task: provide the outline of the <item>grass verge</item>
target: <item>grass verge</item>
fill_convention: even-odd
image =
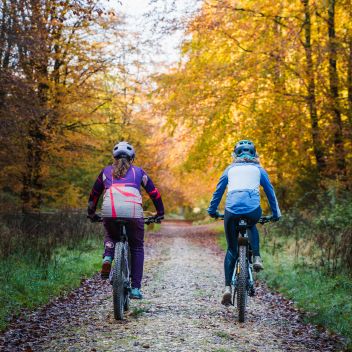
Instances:
[[[267,243],[261,246],[261,253],[265,266],[265,270],[260,273],[259,278],[267,283],[270,288],[277,290],[295,302],[296,306],[307,312],[306,320],[315,324],[323,326],[347,338],[348,347],[352,348],[352,301],[351,297],[352,287],[352,279],[346,275],[331,276],[320,270],[296,259],[294,255],[286,252],[283,245],[281,250],[272,255],[270,245]],[[219,235],[219,244],[225,251],[226,247],[226,240],[224,234]]]
[[[145,225],[144,224],[145,232],[153,233],[156,233],[160,231],[161,224],[159,223],[151,223],[153,224]]]
[[[18,313],[22,307],[31,309],[48,302],[54,297],[64,293],[79,286],[82,278],[90,277],[93,273],[97,272],[101,264],[101,242],[98,238],[83,241],[74,249],[70,249],[63,247],[56,249],[52,258],[48,263],[43,264],[36,260],[36,255],[29,254],[17,256],[13,255],[4,259],[0,259],[0,331],[5,329],[11,316]]]

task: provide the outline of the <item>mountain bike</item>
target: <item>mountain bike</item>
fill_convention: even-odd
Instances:
[[[131,289],[130,274],[131,270],[130,259],[130,253],[126,229],[127,221],[122,219],[113,219],[114,222],[120,225],[121,231],[119,239],[115,244],[114,261],[109,277],[109,281],[112,286],[114,318],[117,320],[124,320],[124,313],[129,310],[130,304],[130,293]],[[144,218],[144,224],[160,223],[161,221],[153,216]],[[92,222],[101,222],[104,220],[98,215]]]
[[[241,217],[237,226],[235,236],[238,236],[238,256],[232,278],[231,285],[233,288],[232,305],[237,304],[239,322],[244,322],[246,315],[246,309],[248,302],[248,297],[253,297],[255,294],[255,284],[252,260],[252,253],[248,233],[248,229],[254,225],[252,224],[248,224],[246,217]],[[273,220],[273,216],[264,216],[259,219],[258,223],[263,224],[267,223]],[[220,213],[219,218],[224,220],[224,215]]]

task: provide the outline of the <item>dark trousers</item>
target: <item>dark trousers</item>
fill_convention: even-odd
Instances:
[[[141,288],[141,283],[143,274],[144,254],[144,222],[143,218],[120,218],[127,222],[126,229],[131,255],[131,279],[133,288]],[[108,256],[114,258],[115,243],[119,240],[121,232],[121,225],[113,221],[115,220],[104,219],[103,223],[105,228],[104,249],[103,257]]]
[[[238,255],[237,251],[238,243],[238,238],[236,228],[238,225],[240,218],[246,218],[249,225],[253,224],[249,229],[249,238],[252,250],[254,256],[260,256],[259,247],[259,234],[257,229],[255,225],[258,221],[262,213],[261,207],[259,207],[250,213],[244,214],[234,214],[225,210],[224,225],[227,243],[227,251],[224,262],[225,281],[225,285],[230,286],[233,273]]]

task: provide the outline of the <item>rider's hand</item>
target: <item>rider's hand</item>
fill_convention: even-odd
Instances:
[[[164,215],[155,215],[155,217],[154,218],[156,223],[160,223],[162,219],[163,220],[164,219]]]
[[[94,213],[92,214],[88,214],[88,218],[89,218],[91,222],[98,222],[101,218],[100,216]]]
[[[218,216],[220,215],[218,211],[214,212],[216,213],[209,213],[209,216],[216,219],[220,217]]]

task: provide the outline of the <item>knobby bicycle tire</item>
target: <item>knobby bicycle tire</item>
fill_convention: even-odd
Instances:
[[[246,246],[239,246],[239,267],[237,287],[237,305],[239,320],[239,322],[244,322],[246,313],[247,295],[247,275],[248,277],[246,258],[246,253],[247,249]]]
[[[124,255],[124,243],[120,242],[117,242],[115,248],[115,261],[113,273],[113,296],[114,318],[117,320],[123,320],[124,312],[125,295],[124,280],[125,282],[124,275],[124,268],[125,264]]]

